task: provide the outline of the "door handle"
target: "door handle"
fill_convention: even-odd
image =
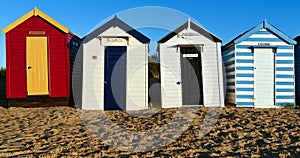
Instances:
[[[182,82],[179,81],[175,84],[180,85],[181,85]]]
[[[28,69],[31,69],[33,67],[29,66],[28,65]]]
[[[104,81],[104,85],[105,84],[108,82]]]

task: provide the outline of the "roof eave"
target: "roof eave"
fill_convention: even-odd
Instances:
[[[189,22],[192,24],[190,25],[191,29],[192,29],[196,31],[207,38],[215,42],[222,42],[222,40],[216,36],[209,32],[192,21],[189,21],[189,20],[183,24],[170,33],[165,36],[158,41],[158,43],[164,43],[170,39],[175,36],[183,30],[187,28],[188,26],[188,22]]]
[[[112,27],[117,26],[138,40],[142,43],[145,44],[150,43],[150,39],[136,30],[120,19],[116,16],[110,20],[99,27],[84,37],[85,41],[85,43],[89,41],[94,38],[95,34],[98,36],[99,35],[109,28]]]
[[[277,35],[282,39],[288,43],[291,44],[297,44],[297,42],[288,36],[272,25],[265,20],[264,22],[251,29],[250,30],[245,32],[242,36],[232,41],[236,44],[237,44],[245,40],[250,37],[250,36],[258,31],[263,28],[270,30],[272,32]]]
[[[59,29],[65,33],[69,33],[70,31],[64,26],[52,18],[35,7],[35,8],[27,13],[23,16],[12,23],[3,29],[2,28],[2,33],[6,34],[6,33],[10,31],[19,25],[33,16],[38,16],[49,22],[51,24]]]

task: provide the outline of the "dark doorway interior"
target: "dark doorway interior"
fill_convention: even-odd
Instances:
[[[192,47],[180,47],[181,57],[181,67],[182,87],[182,101],[183,105],[203,105],[203,88],[202,73],[201,52],[201,48],[190,46]]]

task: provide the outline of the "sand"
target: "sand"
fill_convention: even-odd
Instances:
[[[300,157],[300,109],[263,109],[241,108],[226,108],[222,109],[219,118],[210,131],[205,136],[201,137],[199,130],[201,128],[202,122],[208,109],[203,107],[198,108],[194,116],[188,108],[182,112],[194,118],[188,125],[186,129],[176,140],[167,132],[152,136],[144,136],[147,140],[142,148],[148,148],[147,145],[154,144],[148,142],[164,143],[164,140],[171,140],[170,144],[154,150],[141,152],[124,151],[105,144],[109,139],[110,135],[102,135],[100,141],[99,136],[110,120],[122,129],[138,133],[152,131],[157,131],[161,128],[169,124],[179,129],[172,121],[185,122],[184,118],[178,118],[174,119],[178,113],[178,109],[164,109],[153,111],[149,110],[137,112],[134,115],[118,111],[98,112],[100,111],[83,111],[68,107],[48,107],[44,108],[0,108],[0,157],[112,157],[200,157],[239,157],[243,156],[250,157]],[[124,138],[124,133],[120,132],[118,128],[111,127],[113,134]],[[134,138],[129,137],[125,139],[120,138],[120,144],[132,141]],[[94,129],[87,125],[95,123],[95,125],[104,124],[99,128]],[[105,120],[102,116],[106,116],[109,121]],[[144,117],[137,115],[142,113]],[[135,151],[139,148],[135,146]],[[134,135],[131,137],[139,137]]]

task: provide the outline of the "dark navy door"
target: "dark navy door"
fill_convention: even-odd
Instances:
[[[126,104],[126,50],[127,46],[109,46],[105,48],[105,81],[104,92],[105,90],[104,99],[104,109],[107,110],[125,110]]]
[[[181,57],[181,67],[182,87],[182,104],[185,105],[203,105],[203,93],[202,72],[202,68],[201,59],[200,48],[192,47],[180,47]]]

